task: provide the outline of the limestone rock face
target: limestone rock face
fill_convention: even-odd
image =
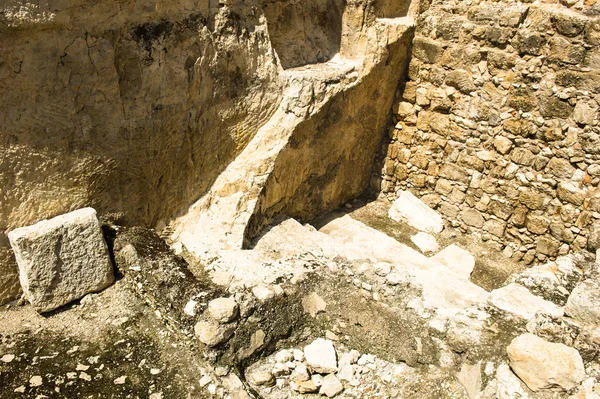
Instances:
[[[430,208],[424,203],[408,191],[403,191],[390,209],[389,214],[390,218],[397,221],[404,220],[410,225],[422,231],[435,234],[443,231],[443,221],[439,214]]]
[[[8,234],[19,268],[21,285],[27,298],[38,312],[48,312],[90,293],[98,291],[110,285],[114,280],[113,268],[95,211],[91,208],[85,208],[47,220],[43,220],[31,226],[15,229]]]
[[[55,3],[36,2],[29,12],[18,12],[23,3],[5,2],[0,6],[3,61],[0,66],[0,92],[3,114],[0,132],[0,185],[4,194],[0,206],[0,231],[10,230],[92,204],[99,213],[114,212],[124,213],[129,222],[154,227],[192,202],[209,187],[219,173],[245,146],[278,106],[280,91],[277,60],[269,37],[267,23],[257,1],[220,8],[213,2],[182,0],[141,0],[127,6],[110,1],[67,1]],[[13,261],[3,255],[0,259],[0,276],[8,278],[17,269]],[[12,296],[14,289],[0,280],[0,290]],[[8,247],[6,239],[0,239],[0,246]],[[36,100],[30,100],[35,90]]]
[[[532,334],[523,334],[513,340],[507,349],[511,367],[515,372],[527,385],[532,391],[558,386],[566,390],[570,390],[579,384],[585,377],[585,371],[582,359],[577,350],[562,344],[551,343]]]

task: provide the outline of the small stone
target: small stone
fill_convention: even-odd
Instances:
[[[88,374],[84,372],[81,372],[79,375],[79,379],[89,382],[92,381],[92,377]]]
[[[153,368],[150,369],[150,374],[153,375],[157,375],[161,373],[161,369]]]
[[[317,392],[318,388],[312,380],[307,380],[309,381],[301,381],[299,382],[293,381],[290,383],[290,387],[295,391],[299,392],[300,393],[312,393]]]
[[[201,342],[210,347],[214,347],[228,340],[232,336],[235,331],[236,323],[222,324],[214,320],[204,320],[199,322],[195,325],[194,330],[195,334]]]
[[[430,234],[424,232],[420,232],[411,237],[411,241],[417,246],[422,253],[426,254],[433,253],[439,251],[439,246],[434,236]]]
[[[298,349],[294,349],[293,352],[293,354],[294,360],[300,362],[304,360],[304,353],[302,350]]]
[[[275,377],[279,377],[284,376],[289,374],[290,372],[289,368],[284,364],[282,363],[276,363],[273,367],[271,371],[271,372]]]
[[[201,387],[204,387],[209,384],[212,380],[210,376],[209,375],[205,375],[200,379],[199,383]]]
[[[156,393],[152,393],[149,397],[149,399],[163,399],[163,395],[162,392],[154,392]]]
[[[1,359],[0,357],[0,361],[5,362],[3,363],[8,363],[12,362],[15,358],[15,355],[13,354],[5,354],[7,355],[3,355]]]
[[[451,272],[457,275],[464,280],[468,280],[475,266],[475,258],[467,251],[454,244],[451,244],[435,255],[432,258],[446,267]]]
[[[386,262],[379,262],[374,265],[374,270],[376,275],[383,277],[387,276],[391,271],[391,267],[392,268],[390,264]]]
[[[189,300],[191,301],[188,301],[184,308],[184,313],[189,316],[194,317],[196,314],[195,308],[198,302],[194,300]]]
[[[261,284],[253,288],[252,287],[252,292],[257,299],[260,303],[264,303],[269,300],[273,298],[275,296],[275,292],[268,287],[262,284]]]
[[[293,355],[291,351],[285,349],[280,351],[275,355],[275,360],[279,363],[285,363],[289,361],[293,360]]]
[[[43,380],[41,376],[36,376],[38,375],[31,377],[29,381],[30,386],[33,387],[41,386],[43,382]]]
[[[318,338],[304,348],[304,353],[306,361],[310,368],[316,372],[325,374],[334,373],[337,371],[337,362],[335,349],[331,341],[322,338]]]
[[[328,374],[323,380],[322,384],[320,388],[319,393],[328,397],[328,398],[332,398],[336,396],[343,391],[344,388],[342,384],[334,374]]]
[[[512,372],[507,364],[504,363],[499,365],[496,372],[497,388],[497,396],[493,396],[501,399],[508,399],[527,398],[529,397],[525,391],[519,378]]]
[[[115,385],[121,385],[125,384],[127,377],[128,376],[120,376],[113,381]]]
[[[316,317],[320,313],[325,311],[327,305],[325,301],[315,292],[311,292],[310,294],[302,298],[302,305],[305,312],[311,315],[311,317]]]
[[[227,323],[235,319],[238,315],[239,309],[237,304],[233,296],[228,298],[218,298],[214,299],[209,302],[207,311],[212,318],[220,323]]]
[[[532,334],[527,333],[515,338],[508,347],[507,351],[510,361],[510,366],[515,372],[527,385],[532,391],[559,386],[565,390],[574,389],[585,377],[585,370],[581,356],[577,350],[562,344],[551,343]]]
[[[477,363],[472,365],[464,363],[462,366],[460,371],[457,375],[457,379],[465,389],[470,399],[475,399],[477,395],[481,390],[482,385],[481,372],[481,364]]]
[[[14,391],[14,392],[19,393],[24,393],[26,389],[26,387],[22,385],[22,386],[17,387]]]
[[[298,381],[308,381],[310,378],[310,374],[305,364],[301,363],[296,366],[292,378]]]

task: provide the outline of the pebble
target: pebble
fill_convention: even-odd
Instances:
[[[127,377],[128,376],[120,376],[113,381],[115,385],[121,385],[125,384]]]
[[[206,375],[205,375],[200,379],[199,384],[202,388],[203,387],[209,384],[212,380],[210,376]]]
[[[43,381],[42,377],[37,375],[32,377],[31,378],[29,381],[31,387],[35,387],[40,386],[42,385]]]
[[[15,355],[11,354],[5,354],[7,355],[3,355],[1,359],[0,357],[0,361],[5,362],[3,363],[8,363],[12,362],[15,358]]]
[[[82,371],[79,375],[79,379],[81,379],[90,382],[92,379],[92,377],[88,374]]]

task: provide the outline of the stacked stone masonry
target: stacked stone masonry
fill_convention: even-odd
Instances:
[[[582,249],[594,251],[600,246],[600,133],[598,109],[600,101],[600,2],[590,1],[566,4],[459,1],[435,1],[418,20],[407,82],[399,91],[394,111],[396,121],[382,150],[382,161],[375,171],[382,195],[394,200],[400,191],[408,189],[444,216],[446,223],[469,233],[477,233],[517,260],[528,264]]]

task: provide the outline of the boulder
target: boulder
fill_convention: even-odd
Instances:
[[[585,377],[585,370],[582,358],[577,350],[562,344],[552,343],[532,334],[526,333],[514,339],[507,348],[511,368],[527,385],[531,390],[536,391],[546,388],[560,387],[565,390],[569,390],[577,386]]]
[[[335,349],[331,341],[322,338],[318,338],[304,348],[304,353],[306,361],[310,368],[315,372],[325,374],[333,373],[337,372],[337,358]]]
[[[572,292],[567,301],[565,309],[565,313],[569,316],[586,323],[595,324],[600,324],[600,283],[595,280],[586,280],[579,283]]]
[[[527,321],[532,319],[537,312],[542,312],[558,318],[563,315],[563,310],[553,303],[533,294],[526,288],[516,283],[512,283],[504,287],[492,291],[489,299],[489,303],[497,308],[517,317]]]
[[[434,234],[442,231],[444,226],[443,220],[440,215],[408,191],[402,191],[399,197],[394,203],[390,209],[388,214],[390,218],[396,221],[403,221],[407,223],[411,226],[421,231]]]
[[[21,286],[28,300],[39,313],[48,312],[60,307],[89,293],[100,291],[114,282],[113,268],[108,251],[95,210],[91,208],[84,208],[47,220],[41,221],[31,226],[16,229],[8,233],[11,246],[14,251],[19,269]]]

